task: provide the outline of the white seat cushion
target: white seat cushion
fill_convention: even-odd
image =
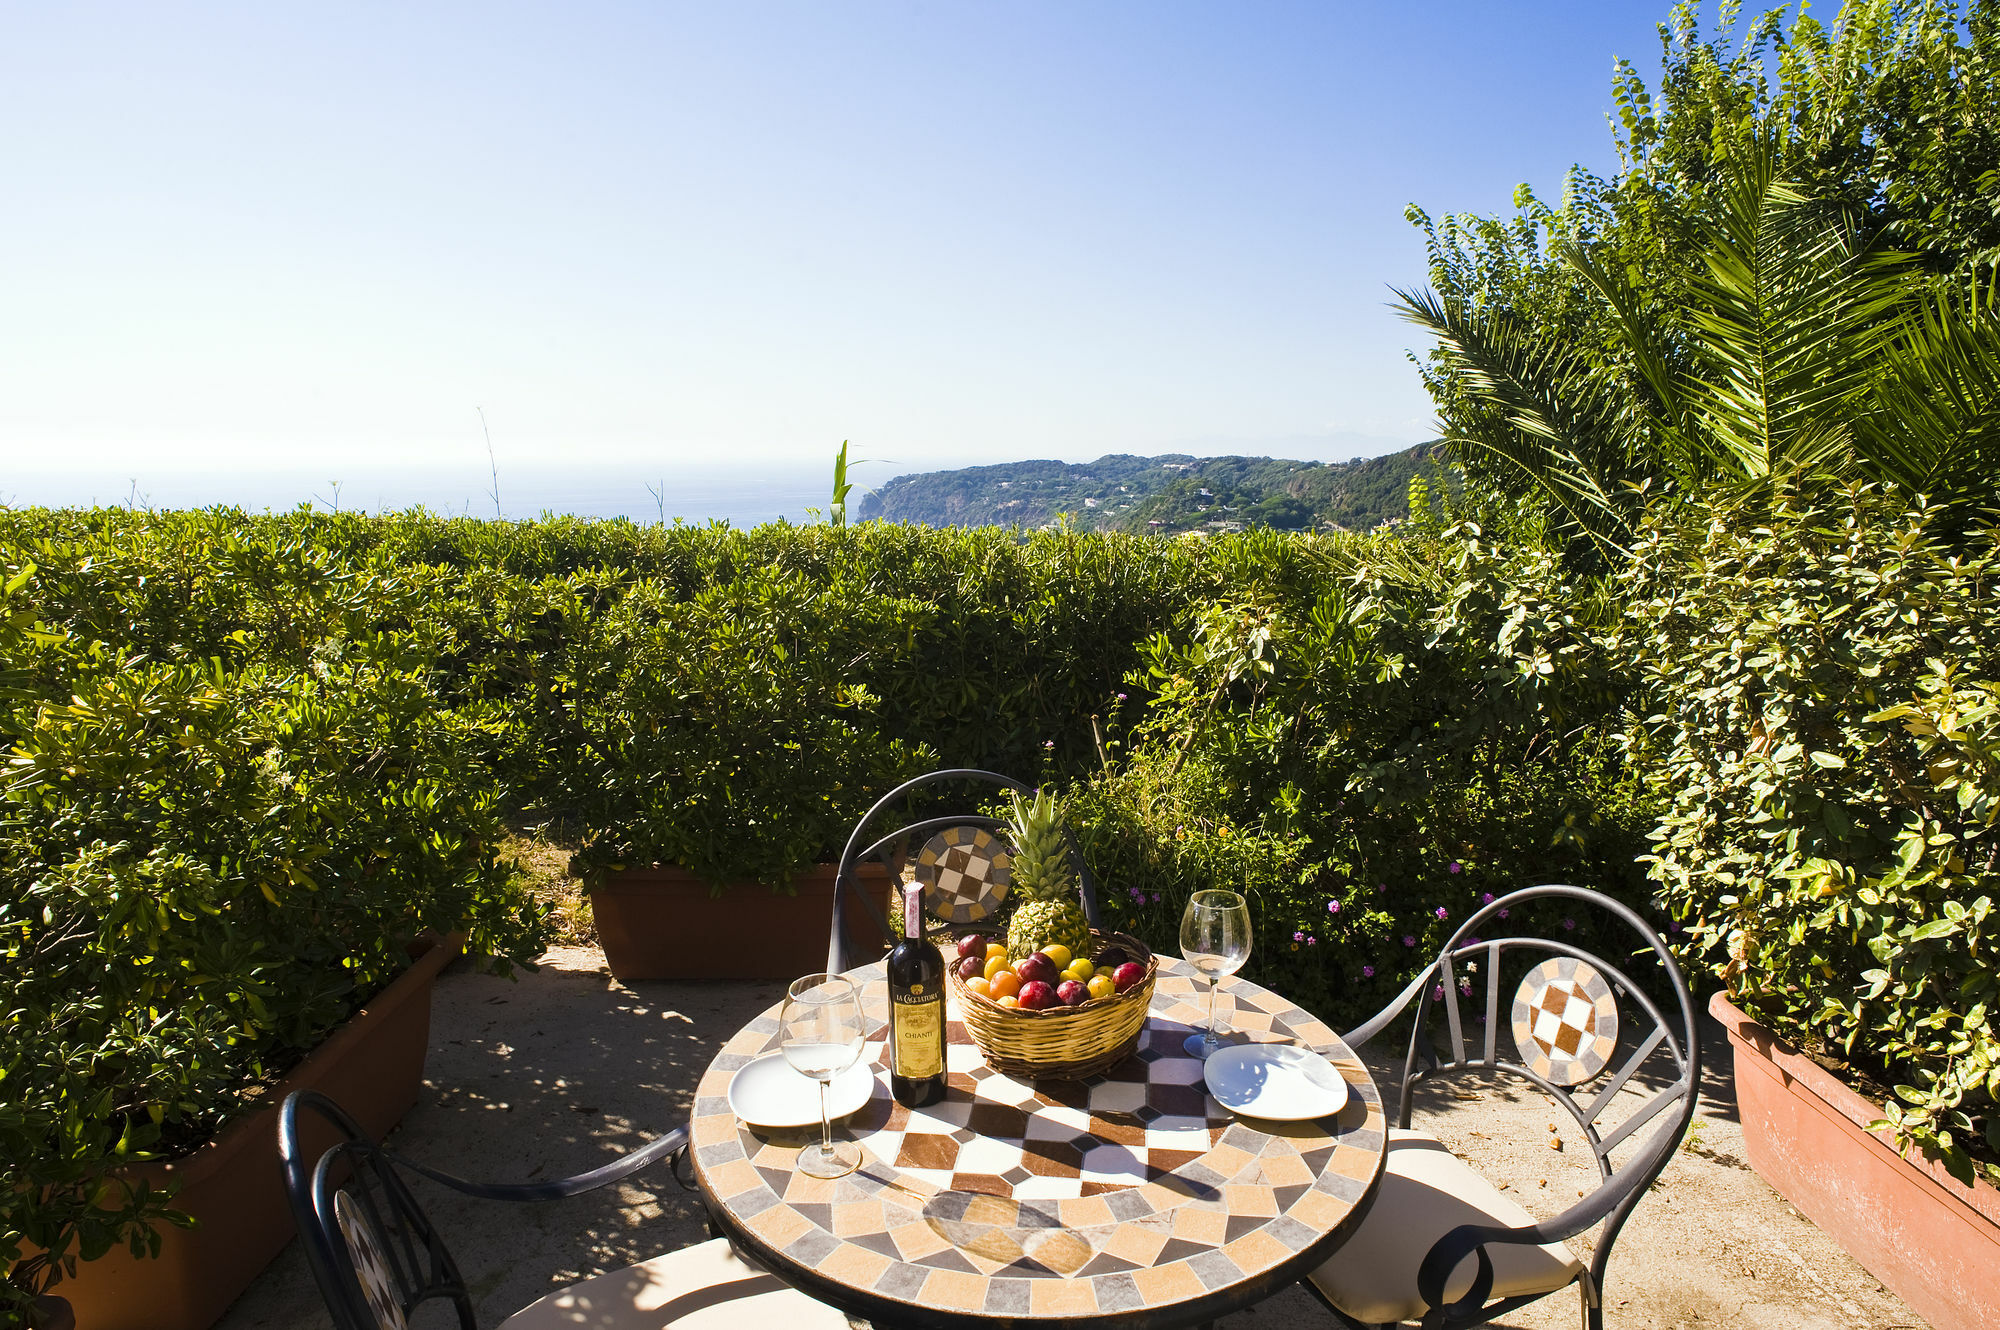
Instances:
[[[654,1330],[670,1326],[678,1330],[848,1330],[849,1322],[841,1312],[792,1288],[734,1251],[725,1239],[714,1239],[582,1281],[541,1299],[507,1319],[500,1330]]]
[[[1358,1231],[1323,1265],[1307,1276],[1333,1304],[1357,1321],[1384,1325],[1421,1317],[1427,1309],[1417,1289],[1418,1270],[1436,1240],[1463,1223],[1522,1228],[1537,1222],[1523,1208],[1506,1197],[1429,1133],[1392,1131],[1379,1192]],[[1582,1266],[1566,1243],[1545,1245],[1491,1244],[1486,1248],[1494,1268],[1493,1298],[1552,1292],[1573,1281]],[[1478,1269],[1477,1255],[1467,1255],[1446,1282],[1446,1300],[1456,1300],[1470,1289]]]

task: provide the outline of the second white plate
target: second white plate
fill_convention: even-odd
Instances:
[[[792,1068],[781,1051],[762,1056],[741,1067],[732,1078],[727,1094],[731,1109],[746,1123],[773,1128],[816,1126],[820,1121],[820,1084]],[[835,1120],[857,1111],[868,1101],[874,1086],[874,1067],[866,1062],[858,1062],[835,1077],[826,1090],[827,1115]]]
[[[1204,1076],[1210,1093],[1233,1112],[1269,1120],[1293,1121],[1322,1118],[1340,1111],[1347,1099],[1348,1084],[1324,1057],[1291,1044],[1250,1044],[1224,1048],[1204,1062]]]

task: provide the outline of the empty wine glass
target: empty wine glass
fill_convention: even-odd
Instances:
[[[1250,920],[1246,898],[1234,890],[1216,889],[1195,892],[1190,898],[1181,923],[1181,946],[1183,958],[1208,980],[1210,997],[1207,1030],[1189,1037],[1183,1046],[1190,1055],[1205,1060],[1221,1047],[1216,1034],[1216,988],[1221,977],[1235,972],[1246,962],[1251,950]]]
[[[839,975],[819,973],[805,976],[790,984],[781,1017],[782,1046],[785,1059],[795,1070],[819,1082],[822,1125],[821,1142],[801,1149],[797,1163],[798,1171],[815,1178],[836,1178],[856,1170],[861,1159],[859,1148],[851,1142],[834,1143],[827,1111],[827,1089],[833,1079],[855,1063],[863,1049],[866,1031],[858,990],[851,981]]]

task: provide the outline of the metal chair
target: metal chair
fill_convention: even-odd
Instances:
[[[1033,788],[1010,777],[978,769],[945,769],[921,775],[892,789],[867,810],[850,837],[837,870],[827,970],[835,974],[846,970],[863,960],[862,952],[847,936],[845,905],[850,896],[859,899],[887,942],[894,942],[886,914],[860,887],[858,868],[862,862],[873,859],[884,864],[895,881],[907,860],[931,836],[961,828],[989,832],[1005,832],[1008,823],[985,814],[967,813],[897,818],[897,805],[908,805],[914,792],[939,782],[956,781],[989,785],[1029,796]],[[1092,929],[1102,928],[1093,878],[1073,837],[1069,837],[1070,858],[1078,874],[1085,918]]]
[[[625,1178],[656,1162],[683,1154],[688,1133],[681,1127],[604,1166],[571,1178],[520,1185],[469,1182],[382,1150],[331,1098],[303,1090],[288,1096],[280,1109],[279,1152],[288,1200],[310,1268],[338,1330],[406,1330],[411,1313],[422,1304],[442,1300],[455,1310],[460,1330],[477,1330],[466,1281],[401,1174],[413,1173],[472,1196],[502,1201],[544,1201],[570,1197]],[[600,1330],[847,1330],[847,1318],[740,1257],[721,1239],[713,1239],[571,1285],[508,1317],[500,1330],[573,1330],[581,1325]],[[303,1138],[306,1131],[337,1140],[315,1159],[308,1158]]]
[[[1417,1005],[1381,1187],[1358,1231],[1305,1282],[1345,1326],[1360,1328],[1419,1319],[1425,1330],[1476,1325],[1571,1285],[1578,1286],[1588,1330],[1601,1330],[1604,1274],[1618,1231],[1679,1144],[1696,1107],[1700,1072],[1698,1026],[1685,981],[1659,934],[1631,909],[1600,893],[1564,884],[1529,888],[1489,903],[1461,925],[1436,960],[1382,1011],[1345,1037],[1357,1049],[1389,1026],[1414,1000]],[[1590,1145],[1600,1180],[1596,1189],[1554,1218],[1539,1223],[1429,1134],[1410,1130],[1413,1093],[1422,1079],[1470,1072],[1500,1073],[1525,1079],[1549,1094],[1573,1119]],[[1529,936],[1485,937],[1525,907],[1551,900],[1567,901],[1607,913],[1637,937],[1632,957],[1656,959],[1659,968],[1633,975],[1567,941]],[[1669,1052],[1675,1078],[1621,1120],[1600,1130],[1599,1119],[1641,1067],[1662,1048]],[[1566,1243],[1601,1221],[1605,1223],[1587,1267]],[[1620,1041],[1620,999],[1628,999],[1650,1023]],[[1460,998],[1483,986],[1483,1032],[1467,1020]],[[1501,1004],[1502,971],[1539,956]],[[1656,1120],[1659,1125],[1623,1162],[1613,1164],[1612,1154]],[[1671,1021],[1643,984],[1673,995]],[[1502,1051],[1502,1017],[1510,1024],[1518,1062]],[[1442,1050],[1432,1036],[1438,1007],[1445,1015]],[[1621,1046],[1628,1051],[1614,1070],[1611,1059]]]

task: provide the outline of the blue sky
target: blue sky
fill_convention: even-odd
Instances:
[[[1663,3],[1073,3],[7,6],[0,21],[0,256],[0,448],[13,490],[32,501],[35,472],[99,467],[154,476],[258,468],[485,467],[481,406],[503,466],[621,465],[660,469],[818,466],[844,437],[880,471],[1119,451],[1348,456],[1428,437],[1429,405],[1404,354],[1415,336],[1383,307],[1389,285],[1423,282],[1422,249],[1403,209],[1505,211],[1518,181],[1555,194],[1568,165],[1614,166],[1606,115],[1614,54],[1656,73]]]

